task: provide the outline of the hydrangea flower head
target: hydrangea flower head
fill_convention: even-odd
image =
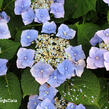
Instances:
[[[109,51],[108,51],[104,53],[104,65],[107,71],[109,71]]]
[[[38,98],[42,100],[46,99],[47,97],[49,100],[53,100],[53,99],[56,95],[58,91],[58,90],[52,87],[47,84],[42,84],[44,85],[40,86],[39,91],[39,97]]]
[[[39,100],[37,95],[33,95],[29,97],[29,101],[27,107],[27,109],[36,109],[37,105],[42,101]]]
[[[63,24],[62,23],[58,29],[58,33],[55,35],[61,38],[68,39],[73,39],[75,37],[76,31],[72,29],[70,29],[67,25]]]
[[[44,23],[42,29],[41,33],[45,33],[49,34],[54,33],[55,35],[56,31],[56,25],[54,21],[50,22],[48,22]]]
[[[0,57],[0,76],[6,75],[7,70],[7,66],[6,65],[8,61],[7,59],[1,59]]]
[[[92,69],[103,68],[104,66],[104,57],[103,56],[106,51],[107,50],[96,48],[98,47],[92,47],[89,52],[89,57],[87,59],[87,68]]]
[[[67,59],[65,60],[57,66],[57,68],[61,74],[65,75],[67,79],[68,78],[69,80],[72,76],[76,76],[74,74],[74,66],[71,61],[70,61]]]
[[[37,39],[38,35],[38,31],[33,29],[29,29],[31,30],[24,30],[21,35],[21,45],[24,47],[30,46],[33,41]]]
[[[44,23],[50,20],[50,18],[49,13],[47,9],[35,9],[35,17],[34,21],[40,23]]]
[[[31,2],[31,0],[16,0],[15,2],[15,6],[14,11],[16,15],[21,15],[21,13],[25,11],[29,8],[30,8]]]
[[[33,9],[31,8],[29,8],[29,9],[23,12],[22,12],[21,16],[22,14],[22,18],[25,25],[27,25],[33,22],[35,14],[34,13]]]
[[[43,100],[37,107],[36,109],[55,109],[55,107],[53,103],[47,98],[48,99]]]
[[[106,30],[101,30],[97,32],[96,31],[97,36],[99,36],[107,45],[109,42],[109,29],[104,29]]]
[[[34,60],[34,57],[35,51],[31,49],[21,48],[18,50],[17,57],[18,55],[17,64],[17,68],[22,68],[23,69],[27,67],[32,67],[32,66],[34,62],[33,58]]]
[[[61,3],[52,3],[50,7],[50,13],[52,13],[53,14],[55,18],[64,18],[64,5]]]
[[[80,60],[81,59],[85,59],[85,55],[83,50],[82,49],[82,45],[77,45],[79,46],[76,46],[72,47],[74,46],[69,46],[69,47],[65,49],[65,51],[71,58],[71,60],[76,61]]]
[[[96,46],[97,43],[101,43],[102,41],[102,39],[98,36],[97,36],[96,32],[94,36],[94,37],[91,38],[90,43],[92,46]]]
[[[55,87],[59,87],[63,82],[64,84],[64,82],[66,79],[65,75],[63,75],[56,69],[50,76],[47,82],[50,86]]]
[[[76,105],[73,103],[68,103],[67,107],[65,108],[68,109],[76,109]]]
[[[82,59],[81,59],[78,61],[73,63],[75,67],[74,68],[74,72],[75,76],[81,77],[81,76],[84,71],[85,65],[85,61]]]
[[[7,39],[11,38],[10,32],[8,26],[6,22],[0,22],[0,39]]]
[[[64,4],[65,1],[63,0],[54,0],[55,3],[60,3]]]
[[[103,1],[109,5],[109,0],[103,0]]]
[[[8,23],[10,19],[10,18],[5,11],[2,11],[0,14],[0,22],[4,22]]]
[[[43,62],[39,61],[41,62],[36,63],[31,69],[30,71],[32,75],[35,79],[35,80],[41,84],[45,84],[43,83],[47,82],[47,80],[48,80],[50,75],[54,70],[50,65],[44,62]]]

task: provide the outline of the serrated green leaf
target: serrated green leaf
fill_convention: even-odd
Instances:
[[[21,80],[21,84],[23,92],[23,97],[27,96],[28,95],[33,95],[38,94],[39,89],[39,85],[32,76],[30,72],[30,69],[27,69],[23,72]]]
[[[78,25],[77,23],[78,32],[77,35],[77,40],[78,44],[82,44],[84,50],[87,55],[88,55],[89,50],[91,46],[91,44],[89,42],[90,40],[94,35],[96,31],[100,30],[100,27],[98,25],[91,23],[84,23],[86,24],[82,24]],[[86,46],[87,46],[87,47],[86,48]]]
[[[8,72],[8,74],[6,76],[0,77],[0,109],[18,109],[20,105],[22,96],[21,93],[19,81],[17,77],[12,73]],[[13,101],[13,102],[10,101],[14,100]]]
[[[14,55],[16,55],[17,50],[20,45],[20,43],[11,41],[12,40],[0,40],[0,47],[1,49],[0,58],[11,59],[12,59]]]
[[[79,78],[79,77],[72,78],[69,82],[69,80],[59,87],[59,91],[62,97],[63,95],[64,99],[68,100],[66,101],[72,102],[76,104],[92,105],[98,106],[98,100],[100,92],[100,87],[98,78],[91,72],[87,70],[85,70],[85,71],[82,76],[82,77]]]

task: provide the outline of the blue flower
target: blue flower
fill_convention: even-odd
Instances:
[[[38,98],[42,100],[46,99],[47,97],[49,100],[53,100],[53,99],[56,95],[58,91],[58,90],[52,87],[47,84],[42,84],[44,85],[40,86],[39,91],[39,97]]]
[[[44,23],[50,20],[50,18],[49,13],[47,9],[35,9],[35,17],[34,21],[40,23]]]
[[[50,7],[50,13],[52,13],[53,14],[55,18],[64,18],[64,5],[61,3],[52,3]]]
[[[102,41],[102,40],[99,36],[98,37],[96,33],[94,36],[94,37],[91,38],[90,43],[93,47],[94,46],[98,43],[101,43]]]
[[[21,35],[21,45],[24,47],[30,46],[33,41],[37,39],[38,35],[38,31],[33,29],[29,29],[31,30],[24,30]]]
[[[7,12],[3,11],[0,13],[0,22],[4,22],[8,23],[10,19],[10,17],[5,13]]]
[[[7,59],[1,59],[0,57],[0,76],[6,75],[7,71],[7,66],[6,65],[8,61]]]
[[[37,95],[33,95],[29,97],[29,101],[27,107],[29,109],[36,109],[37,105],[42,102],[39,100]]]
[[[70,29],[67,25],[63,24],[62,23],[58,29],[58,33],[55,35],[61,38],[68,39],[73,39],[75,37],[76,31],[72,29]]]
[[[36,109],[55,109],[55,107],[53,103],[47,98],[48,99],[43,100],[37,107]]]
[[[103,0],[104,2],[108,4],[109,7],[109,0]]]
[[[50,75],[54,70],[50,65],[44,62],[43,62],[39,61],[41,62],[36,63],[31,69],[30,71],[32,75],[36,80],[38,82],[41,84],[45,84],[43,83],[47,82],[47,80],[48,80]]]
[[[14,11],[16,15],[20,15],[21,13],[25,11],[29,8],[30,8],[31,2],[31,0],[16,0],[15,2],[15,6]]]
[[[34,57],[35,51],[31,49],[21,48],[18,50],[17,57],[18,55],[17,64],[17,68],[23,68],[21,69],[28,67],[32,67],[32,66],[34,62],[33,58],[34,60]]]
[[[6,22],[0,22],[0,39],[7,39],[11,38],[10,32],[8,26]]]
[[[67,107],[65,108],[68,109],[76,109],[76,105],[73,103],[68,103]]]
[[[44,23],[42,29],[41,33],[45,33],[49,34],[54,33],[55,35],[56,31],[56,25],[54,21],[50,22],[48,22]]]
[[[64,84],[64,82],[66,79],[65,75],[63,75],[56,69],[50,76],[47,82],[50,86],[55,87],[59,87],[63,82]]]
[[[65,1],[63,0],[54,0],[55,3],[60,3],[64,4]]]
[[[89,57],[87,59],[87,68],[92,69],[103,68],[104,66],[104,53],[108,50],[101,49],[96,47],[92,47],[89,52]]]
[[[84,106],[81,104],[80,104],[76,106],[76,109],[86,109],[85,106]]]
[[[70,46],[66,49],[65,50],[66,53],[70,55],[71,59],[71,60],[76,61],[80,60],[81,59],[85,59],[85,55],[83,50],[82,49],[82,45],[80,45],[76,46],[72,47],[74,46]]]
[[[81,76],[84,71],[85,65],[85,61],[81,59],[82,60],[76,61],[78,62],[73,62],[74,66],[74,72],[75,76],[81,77]]]
[[[73,76],[75,76],[74,71],[74,64],[73,66],[72,62],[67,59],[65,60],[57,66],[57,68],[61,74],[65,75],[66,78],[69,79]]]
[[[35,14],[34,13],[33,9],[31,8],[29,8],[29,9],[23,12],[22,12],[21,16],[22,14],[22,18],[25,25],[27,25],[33,22]]]

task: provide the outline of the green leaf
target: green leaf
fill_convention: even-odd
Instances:
[[[102,77],[100,80],[101,93],[100,94],[99,101],[100,109],[109,109],[109,85],[106,81],[106,79],[105,81]]]
[[[84,50],[87,55],[88,55],[89,50],[91,46],[91,44],[89,42],[90,40],[94,35],[96,31],[100,30],[100,27],[98,25],[91,23],[84,23],[86,24],[82,24],[78,25],[77,23],[78,32],[77,35],[77,40],[78,44],[82,44]],[[87,46],[87,47],[86,48],[86,46]]]
[[[3,0],[0,0],[0,9],[2,6]]]
[[[0,47],[1,49],[0,58],[12,59],[15,54],[16,54],[17,50],[20,45],[20,43],[11,41],[12,40],[0,40]]]
[[[0,77],[0,109],[18,109],[20,105],[21,101],[21,95],[22,97],[21,93],[19,81],[17,77],[12,73],[8,72],[8,74],[6,76]],[[10,101],[14,100],[13,101],[13,102]],[[7,103],[6,101],[7,99]]]
[[[98,78],[91,72],[89,70],[85,70],[85,71],[82,76],[83,77],[78,78],[80,77],[71,78],[73,79],[69,80],[59,87],[59,91],[62,97],[63,95],[64,99],[70,102],[72,102],[76,104],[92,105],[98,106],[98,100],[100,92],[100,86]]]
[[[23,72],[21,80],[21,84],[23,92],[23,97],[25,97],[27,95],[33,95],[38,94],[39,89],[39,85],[32,76],[30,72],[30,69],[27,69]]]

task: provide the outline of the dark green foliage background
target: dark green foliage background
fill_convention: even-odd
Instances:
[[[0,0],[0,11],[6,11],[6,12],[10,17],[10,21],[8,24],[11,34],[12,38],[8,40],[0,40],[0,47],[2,51],[1,55],[0,53],[0,58],[5,58],[9,60],[8,65],[8,72],[6,76],[0,77],[0,97],[9,99],[7,98],[17,99],[18,101],[19,102],[13,104],[11,103],[0,103],[0,109],[25,109],[27,108],[28,96],[31,95],[38,94],[38,91],[39,85],[30,74],[29,68],[22,70],[17,69],[16,64],[16,60],[17,58],[16,54],[18,49],[21,45],[20,44],[20,36],[22,31],[26,29],[33,28],[37,29],[37,30],[41,31],[41,24],[33,23],[29,25],[25,26],[24,25],[22,21],[21,16],[16,16],[14,13],[14,4],[15,0]],[[57,24],[58,26],[63,23],[69,25],[69,26],[77,31],[77,34],[75,38],[71,42],[71,44],[76,46],[77,45],[82,44],[85,53],[87,57],[91,46],[89,42],[89,41],[96,31],[101,29],[105,29],[109,27],[109,9],[108,5],[103,2],[103,0],[66,0],[65,3],[65,18],[63,19],[56,19],[52,16],[50,21],[54,20]],[[81,103],[85,105],[87,109],[105,109],[109,109],[109,72],[108,72],[104,69],[98,69],[96,70],[85,70],[81,78],[76,77],[71,79],[72,80],[68,80],[58,88],[61,95],[62,96],[68,101],[72,102],[76,104]],[[87,87],[83,87],[84,84]],[[82,89],[82,93],[80,93],[81,91]],[[94,99],[92,99],[93,97],[94,95]],[[70,85],[73,84],[75,85]],[[68,90],[71,89],[73,90]]]

